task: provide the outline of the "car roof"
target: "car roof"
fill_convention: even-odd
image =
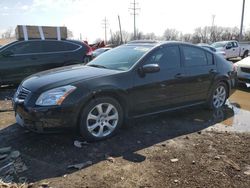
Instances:
[[[154,47],[168,44],[172,44],[187,45],[195,47],[205,49],[201,47],[187,42],[175,41],[163,41],[147,40],[137,40],[135,41],[128,42],[128,43],[124,45],[131,46],[150,46]]]

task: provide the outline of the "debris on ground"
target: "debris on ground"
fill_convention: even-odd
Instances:
[[[214,159],[219,160],[220,158],[220,156],[215,156]]]
[[[50,186],[49,187],[49,182],[42,182],[39,186],[39,188],[49,188]]]
[[[178,183],[180,181],[178,180],[174,180],[174,183]]]
[[[78,169],[79,170],[83,168],[93,164],[93,162],[92,161],[88,161],[86,162],[77,164],[71,165],[68,166],[69,169],[72,168]]]
[[[9,153],[11,151],[11,147],[2,147],[4,148],[0,148],[0,154]]]
[[[0,148],[0,154],[1,152],[0,159],[0,178],[1,180],[0,187],[3,186],[7,187],[11,185],[11,187],[17,187],[19,186],[12,183],[15,182],[24,183],[28,180],[24,177],[19,177],[19,173],[26,171],[28,169],[27,167],[22,160],[21,155],[22,154],[18,151],[17,150],[11,151],[12,148],[10,147],[3,147],[5,148]]]
[[[115,158],[112,157],[106,154],[105,157],[106,160],[113,163],[115,162]]]
[[[169,160],[173,163],[180,161],[176,158],[174,158]]]
[[[228,164],[234,169],[238,171],[242,171],[241,170],[240,166],[230,159],[226,157],[225,158],[224,156],[223,161]]]
[[[246,168],[246,171],[244,171],[244,174],[250,176],[250,166],[249,164]]]
[[[84,146],[89,145],[89,143],[85,141],[83,142],[76,140],[74,142],[74,146],[78,148],[82,148],[82,146]]]

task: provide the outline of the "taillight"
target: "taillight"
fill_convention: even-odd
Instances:
[[[88,53],[87,51],[86,55],[91,56],[92,56],[93,51],[92,50],[89,46]]]

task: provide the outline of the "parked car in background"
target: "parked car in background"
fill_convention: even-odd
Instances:
[[[107,51],[113,48],[106,47],[102,47],[104,48],[100,48],[93,51],[93,58],[94,58]]]
[[[225,52],[226,56],[226,59],[235,58],[239,57],[244,58],[248,56],[250,51],[250,45],[245,44],[241,46],[238,41],[232,40],[234,41],[224,41],[216,42],[210,45],[215,48],[216,48],[217,51],[220,51]]]
[[[197,45],[207,49],[211,51],[216,53],[216,54],[220,55],[224,58],[226,59],[226,53],[223,51],[215,50],[217,49],[208,44],[204,43],[200,43],[198,44]]]
[[[237,72],[238,82],[241,83],[246,84],[246,83],[250,84],[250,57],[248,57],[241,60],[236,63],[237,68]]]
[[[59,68],[32,75],[24,80],[20,85],[14,97],[14,107],[17,123],[32,130],[40,132],[48,131],[54,128],[71,127],[78,127],[84,139],[91,141],[100,140],[107,138],[115,134],[126,119],[136,118],[195,105],[206,104],[209,108],[216,109],[223,106],[235,87],[236,72],[232,63],[228,61],[206,49],[190,44],[178,42],[157,42],[153,43],[137,42],[136,43],[126,44],[108,51],[90,62],[86,65],[78,65]]]
[[[85,59],[89,57],[89,53],[91,49],[85,44],[81,42],[72,40],[43,40],[33,39],[35,40],[21,41],[16,41],[11,43],[4,46],[0,49],[0,85],[11,84],[17,84],[21,82],[24,78],[32,74],[42,71],[58,67],[75,64],[84,63]]]

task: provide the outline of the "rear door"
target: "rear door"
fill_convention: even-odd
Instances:
[[[81,47],[80,45],[63,41],[52,40],[48,40],[46,41],[42,41],[41,46],[42,44],[42,54],[40,54],[40,59],[44,60],[43,61],[40,68],[44,70],[49,69],[73,64],[80,63],[80,60],[74,52]]]
[[[131,92],[131,101],[133,101],[133,111],[135,114],[146,113],[150,113],[162,110],[176,106],[180,105],[185,101],[183,89],[185,86],[185,77],[184,70],[181,64],[180,50],[177,44],[170,46],[164,46],[157,49],[148,55],[145,60],[140,66],[148,64],[158,64],[160,67],[160,71],[155,73],[147,74],[142,78],[136,71],[134,82],[135,86]]]
[[[208,94],[208,91],[213,82],[215,76],[217,72],[217,69],[214,60],[214,55],[210,52],[204,49],[199,48],[197,47],[186,45],[182,45],[182,49],[183,59],[186,75],[186,80],[185,78],[186,85],[185,92],[187,100],[191,103],[202,101],[206,99]]]

